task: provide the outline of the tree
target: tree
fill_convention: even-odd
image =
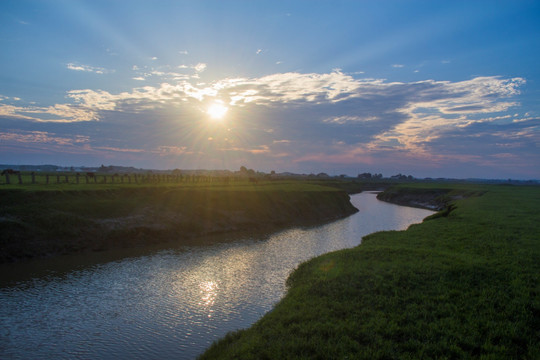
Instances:
[[[358,176],[359,179],[370,179],[372,178],[372,174],[368,172],[360,174]]]

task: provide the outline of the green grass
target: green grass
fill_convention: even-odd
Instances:
[[[300,182],[260,182],[256,184],[245,181],[228,184],[169,184],[132,186],[124,184],[78,185],[74,184],[42,185],[24,185],[19,188],[10,185],[0,189],[0,262],[4,262],[91,250],[100,251],[108,249],[140,247],[160,243],[173,242],[177,245],[192,243],[191,239],[209,234],[239,231],[276,231],[292,226],[307,226],[345,216],[355,211],[346,193],[338,189]]]
[[[249,329],[231,333],[215,344],[203,355],[202,359],[283,359],[294,358],[317,359],[468,359],[540,359],[540,187],[451,185],[449,194],[468,194],[477,196],[451,201],[456,208],[445,216],[435,217],[401,232],[382,232],[366,236],[359,247],[323,255],[301,265],[288,279],[289,290],[287,295],[275,308]],[[418,192],[425,184],[396,190]],[[430,191],[437,185],[427,186]]]

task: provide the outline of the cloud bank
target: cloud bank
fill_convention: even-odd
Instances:
[[[0,99],[0,118],[60,125],[71,123],[103,123],[113,137],[127,149],[177,159],[177,166],[182,166],[182,162],[207,166],[216,165],[223,154],[236,153],[235,161],[258,161],[268,167],[295,164],[301,169],[316,163],[361,167],[376,164],[412,164],[420,159],[425,167],[441,167],[454,161],[478,165],[495,166],[496,161],[508,162],[510,167],[538,161],[534,153],[539,145],[538,119],[516,114],[520,89],[525,83],[523,78],[477,77],[462,81],[445,81],[389,82],[383,79],[358,78],[337,70],[327,73],[278,73],[252,78],[227,78],[205,83],[196,75],[206,70],[206,64],[199,63],[188,68],[194,73],[187,74],[171,71],[144,71],[134,66],[140,81],[154,77],[154,84],[133,88],[129,91],[113,93],[105,90],[83,89],[67,91],[65,103],[48,106],[24,105],[4,97]],[[211,128],[205,120],[207,106],[214,101],[221,101],[229,107],[227,124],[221,129]],[[84,144],[85,149],[119,151],[122,147],[105,144],[91,134],[79,133],[84,142],[73,141],[74,146]],[[4,132],[3,142],[42,142],[43,137],[26,135],[12,136]],[[72,70],[97,72],[96,68],[68,64]],[[138,131],[146,131],[146,140],[134,145],[131,139],[142,139]],[[517,161],[512,149],[524,150],[521,161]],[[469,141],[477,144],[465,146]]]

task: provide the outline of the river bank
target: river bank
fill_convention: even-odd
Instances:
[[[406,185],[389,187],[376,196],[379,200],[388,202],[399,205],[426,209],[436,211],[451,211],[454,207],[453,202],[461,199],[480,196],[485,192],[484,188],[480,186],[468,185],[459,185],[455,184],[450,186],[443,186],[436,184],[431,185],[427,184],[408,184]]]
[[[286,292],[285,279],[300,263],[325,253],[359,245],[361,236],[385,229],[404,230],[411,224],[420,222],[432,212],[420,209],[407,208],[378,201],[372,192],[352,195],[350,201],[360,211],[348,217],[317,226],[295,227],[269,234],[250,233],[246,234],[231,233],[203,237],[203,245],[174,247],[168,244],[132,249],[76,254],[0,266],[0,313],[4,334],[3,358],[39,359],[43,358],[128,359],[169,359],[192,360],[229,331],[249,327],[274,307]],[[209,237],[219,237],[213,242],[207,242]]]
[[[89,251],[100,251],[112,249],[137,247],[172,241],[176,245],[204,235],[243,231],[277,231],[294,226],[310,226],[347,216],[357,211],[344,191],[322,186],[295,183],[297,184],[252,184],[243,186],[175,187],[168,186],[136,188],[123,187],[87,190],[76,189],[57,191],[29,190],[2,190],[0,196],[0,263]]]
[[[274,309],[249,329],[231,333],[215,344],[203,355],[203,359],[353,358],[360,359],[405,358],[511,358],[535,359],[540,356],[538,341],[540,308],[540,245],[538,241],[540,230],[540,188],[534,187],[453,185],[440,187],[444,194],[436,194],[433,186],[426,188],[423,195],[413,201],[424,204],[427,198],[438,198],[446,208],[418,225],[413,225],[406,231],[379,232],[364,237],[360,246],[320,256],[300,265],[288,278],[288,294]],[[422,193],[421,184],[393,189],[381,198],[403,200]]]

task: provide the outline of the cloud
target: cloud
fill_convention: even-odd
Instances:
[[[193,153],[187,150],[189,149],[185,146],[180,146],[182,147],[176,146],[159,146],[156,150],[157,153],[161,156],[183,155],[187,154],[191,154]]]
[[[122,148],[117,147],[101,146],[97,146],[92,149],[99,150],[103,150],[115,152],[128,153],[140,153],[147,152],[143,149]]]
[[[193,84],[191,79],[182,78],[173,83],[165,82],[155,86],[144,86],[116,94],[101,90],[84,89],[68,91],[67,98],[73,100],[73,104],[58,104],[48,107],[28,107],[0,104],[0,116],[40,121],[62,121],[66,122],[99,120],[103,111],[123,111],[136,112],[163,108],[168,106],[197,107],[200,102],[212,99],[220,99],[234,107],[253,105],[271,107],[290,104],[296,107],[309,104],[321,106],[324,111],[317,110],[320,123],[343,125],[361,123],[381,124],[380,132],[373,135],[372,147],[396,144],[404,148],[414,149],[413,144],[423,144],[439,137],[449,127],[462,126],[479,121],[475,115],[503,112],[519,104],[505,99],[519,94],[519,88],[524,82],[522,78],[505,79],[494,77],[478,77],[467,81],[455,82],[429,80],[409,83],[389,82],[378,79],[356,79],[337,70],[330,73],[278,73],[256,78],[230,78],[208,83]],[[165,72],[154,70],[152,74],[166,76]],[[333,109],[332,104],[343,103],[340,108]],[[488,115],[481,121],[490,121]]]
[[[0,141],[7,143],[39,143],[43,144],[66,145],[71,145],[84,143],[88,143],[90,137],[86,136],[78,135],[71,137],[66,137],[58,136],[54,133],[42,131],[33,131],[14,130],[8,131],[0,132]]]
[[[334,116],[336,117],[332,117],[324,119],[323,122],[328,123],[344,124],[348,122],[362,122],[378,120],[378,117],[374,116]]]
[[[38,151],[53,152],[86,153],[93,153],[100,154],[111,153],[134,154],[156,154],[160,156],[171,156],[184,154],[194,154],[185,146],[158,146],[149,149],[128,147],[108,146],[98,145],[92,144],[91,137],[84,135],[59,135],[53,132],[41,131],[27,131],[16,129],[0,131],[0,143],[2,148],[7,149],[17,149],[24,145],[26,149],[30,148]]]
[[[133,76],[132,79],[140,81],[151,79],[154,81],[166,82],[170,82],[183,80],[198,79],[200,73],[206,69],[207,65],[203,63],[199,63],[195,65],[187,65],[183,64],[172,67],[168,65],[153,67],[146,66],[142,67],[135,65],[132,66],[132,70],[134,71],[136,76]],[[177,71],[180,70],[191,70],[195,73],[189,74]]]
[[[35,121],[36,122],[54,122],[58,123],[79,122],[98,120],[99,118],[98,113],[91,109],[69,104],[57,104],[47,107],[27,106],[15,106],[0,103],[0,117],[11,118]]]
[[[262,49],[258,49],[256,52],[257,56],[258,55],[263,51]]]
[[[303,103],[320,102],[335,102],[343,100],[349,97],[354,96],[354,92],[361,86],[361,82],[359,82],[350,76],[339,71],[335,71],[327,74],[307,73],[309,74],[295,73],[279,73],[257,78],[248,79],[244,78],[230,79],[223,80],[214,84],[216,88],[234,96],[234,103],[255,103],[260,104],[283,103],[299,102]]]
[[[0,101],[11,100],[16,101],[20,101],[21,99],[22,98],[16,97],[11,97],[5,96],[0,94]]]
[[[525,169],[539,163],[538,152],[538,146],[540,142],[540,118],[534,118],[526,121],[516,122],[486,121],[473,123],[465,127],[459,127],[448,131],[430,146],[434,153],[444,153],[448,156],[460,156],[464,154],[483,154],[470,161],[480,166],[502,166]]]
[[[403,106],[394,110],[405,115],[405,120],[387,131],[377,135],[371,146],[384,146],[390,144],[396,144],[403,149],[418,152],[424,152],[428,150],[424,145],[439,138],[447,131],[456,127],[463,127],[479,121],[489,121],[489,117],[478,120],[474,115],[503,112],[519,104],[502,99],[519,94],[518,88],[525,82],[522,78],[504,79],[496,77],[479,77],[467,81],[455,82],[447,82],[425,81],[416,83],[396,85],[397,89],[402,88],[403,99],[407,101]],[[410,90],[414,90],[411,94],[407,94]]]
[[[144,73],[144,78],[149,78],[147,77],[153,76],[158,77],[162,79],[177,80],[187,80],[191,78],[191,76],[186,74],[176,72],[166,71],[153,70],[147,73]]]
[[[257,155],[258,154],[266,154],[270,153],[270,149],[269,146],[265,145],[261,145],[254,148],[231,147],[224,147],[218,150],[221,150],[219,151],[232,152],[243,152]]]
[[[97,111],[102,110],[114,110],[116,107],[116,101],[122,98],[126,93],[121,93],[115,96],[106,91],[100,90],[96,91],[92,90],[73,90],[67,92],[67,97],[75,100],[75,102],[79,104],[83,107],[88,109],[92,109]]]
[[[193,99],[202,100],[207,96],[214,97],[217,95],[217,90],[210,88],[198,88],[185,81],[182,81],[175,85],[167,83],[163,83],[158,86],[146,86],[134,88],[131,92],[123,92],[114,94],[101,90],[96,91],[89,89],[68,91],[67,97],[72,99],[79,105],[84,108],[102,111],[122,111],[137,112],[160,108],[181,103],[189,98]]]
[[[197,72],[202,72],[206,69],[207,65],[203,63],[199,63],[194,66],[193,65],[193,69]]]
[[[126,154],[141,154],[172,158],[178,155],[196,165],[197,159],[222,152],[240,158],[244,156],[283,162],[284,165],[323,162],[341,164],[389,164],[399,159],[401,165],[421,160],[422,164],[436,166],[450,162],[489,164],[484,155],[506,160],[513,149],[532,149],[534,143],[538,144],[538,119],[529,116],[521,117],[507,112],[520,104],[514,100],[525,80],[520,78],[478,77],[463,81],[446,81],[390,82],[380,79],[358,79],[337,69],[328,73],[277,73],[259,77],[227,78],[208,83],[193,78],[171,79],[158,84],[138,87],[122,92],[89,89],[71,90],[66,93],[67,102],[46,107],[5,104],[13,98],[0,97],[0,117],[46,123],[101,121],[111,139],[123,139],[124,143],[85,143],[87,151]],[[229,107],[231,129],[225,133],[203,125],[208,103],[218,100],[225,102]],[[173,72],[163,69],[148,70],[149,76],[164,77]],[[153,135],[144,137],[141,148],[135,141],[141,133]],[[484,148],[474,144],[480,138]],[[498,149],[494,151],[485,150],[488,145]]]
[[[99,67],[95,67],[87,65],[73,63],[69,63],[65,66],[70,70],[86,72],[90,72],[98,74],[103,74],[108,73],[113,71],[109,70]]]
[[[391,65],[393,68],[402,68],[405,66],[402,64],[395,64]]]
[[[23,115],[20,111],[26,109],[23,107],[21,107],[5,104],[0,103],[0,117],[12,118],[30,120],[35,120],[35,118],[27,115]]]

